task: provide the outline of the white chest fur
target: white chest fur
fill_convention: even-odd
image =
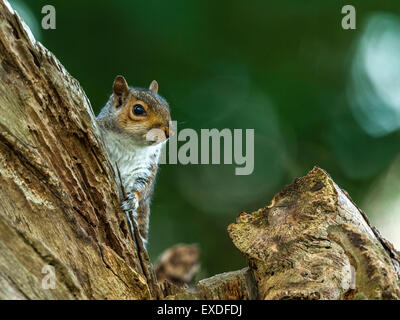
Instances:
[[[132,140],[112,132],[106,132],[102,134],[115,172],[117,175],[117,171],[115,165],[117,163],[126,192],[131,192],[134,188],[143,187],[135,183],[140,179],[146,179],[152,175],[151,169],[158,161],[163,144],[158,144],[154,146],[140,146],[133,144]],[[117,176],[116,179],[119,185],[119,179]]]

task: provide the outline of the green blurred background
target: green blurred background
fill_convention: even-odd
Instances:
[[[245,265],[244,259],[230,241],[226,229],[240,211],[249,212],[269,204],[274,194],[296,177],[305,175],[316,164],[327,170],[338,184],[348,192],[386,237],[400,247],[400,159],[399,155],[400,121],[400,4],[399,0],[387,1],[365,0],[350,3],[356,8],[356,30],[343,30],[341,26],[343,1],[244,1],[240,0],[220,1],[149,0],[145,1],[76,1],[9,1],[31,28],[37,39],[53,52],[72,75],[81,83],[97,114],[110,95],[113,79],[118,74],[125,75],[130,85],[147,87],[154,78],[160,83],[159,92],[169,101],[174,119],[178,121],[178,129],[189,128],[255,128],[255,170],[250,176],[234,176],[235,165],[161,165],[152,207],[149,251],[153,260],[166,248],[177,243],[198,243],[202,251],[202,277],[236,269]],[[56,7],[56,30],[41,30],[41,7],[50,3]]]

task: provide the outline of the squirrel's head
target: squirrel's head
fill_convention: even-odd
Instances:
[[[113,88],[113,94],[111,98],[111,107],[116,115],[116,123],[120,129],[134,139],[135,143],[142,145],[153,145],[164,142],[174,133],[171,127],[171,118],[168,104],[158,93],[158,84],[154,79],[151,83],[148,89],[129,87],[123,76],[117,76],[114,81]]]

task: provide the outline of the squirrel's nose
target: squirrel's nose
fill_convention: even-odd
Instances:
[[[174,130],[168,126],[164,128],[165,135],[167,139],[174,134]]]
[[[165,127],[164,130],[166,138],[168,139],[170,135],[170,132],[169,127]]]

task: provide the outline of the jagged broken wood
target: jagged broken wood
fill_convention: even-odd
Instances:
[[[257,282],[260,299],[400,299],[399,278],[399,256],[395,249],[372,228],[366,216],[352,201],[346,192],[339,188],[324,170],[316,167],[307,176],[297,179],[274,197],[270,205],[251,214],[241,213],[237,218],[237,223],[229,226],[229,233],[235,245],[245,256],[254,273]]]
[[[155,279],[143,270],[152,270],[147,258],[137,250],[125,216],[119,206],[120,200],[113,171],[101,140],[90,103],[79,84],[50,52],[34,39],[29,30],[5,0],[0,0],[0,259],[0,299],[152,299],[161,298],[174,299],[363,299],[399,299],[399,260],[397,251],[372,228],[363,213],[323,170],[317,168],[276,195],[271,205],[250,214],[240,213],[235,224],[229,225],[229,233],[235,245],[245,256],[249,264],[248,268],[218,275],[202,281],[192,290],[166,285],[161,292]],[[50,290],[42,287],[43,267],[53,265],[56,273],[56,287]]]

